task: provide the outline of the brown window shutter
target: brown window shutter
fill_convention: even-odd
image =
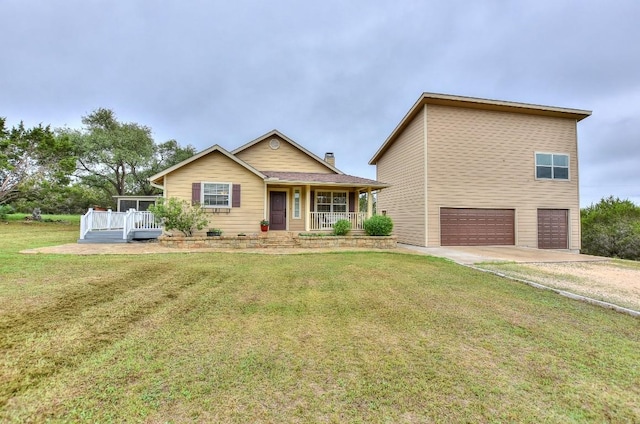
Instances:
[[[349,212],[355,212],[355,207],[356,199],[355,192],[350,192],[349,195]]]
[[[200,203],[201,195],[201,183],[199,182],[195,182],[193,183],[192,184],[192,205],[196,205],[196,204]]]
[[[310,212],[314,212],[315,204],[315,191],[312,190],[310,193]]]
[[[239,184],[233,184],[232,187],[232,207],[240,207],[241,203],[241,185]]]

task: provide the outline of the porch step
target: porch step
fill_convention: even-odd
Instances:
[[[122,231],[102,230],[104,231],[91,231],[86,234],[84,239],[79,239],[78,243],[82,244],[107,243],[126,243],[130,241],[122,238]]]

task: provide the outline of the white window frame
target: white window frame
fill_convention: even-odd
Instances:
[[[229,209],[232,207],[232,196],[233,186],[231,182],[201,182],[200,204],[204,208]],[[221,185],[227,185],[228,189],[228,200],[227,205],[206,205],[204,201],[205,197],[205,185],[214,185],[212,184]]]
[[[318,193],[323,192],[331,193],[330,212],[323,212],[326,213],[349,213],[349,192],[345,190],[316,190],[315,193],[314,206],[314,210],[318,213]],[[334,202],[333,204],[334,193],[344,193],[346,198],[346,202],[344,205],[346,206],[346,210],[343,212],[334,211]],[[322,205],[326,205],[328,203],[322,203]],[[343,204],[338,204],[341,205]]]
[[[567,153],[538,152],[535,152],[534,155],[534,175],[536,180],[541,180],[566,181],[570,181],[570,155]],[[538,177],[538,171],[537,173],[538,166],[545,167],[551,167],[551,178],[543,177]],[[551,165],[538,165],[538,155],[551,155]],[[567,166],[558,166],[553,164],[554,156],[565,156],[567,159]],[[567,169],[567,178],[555,178],[555,169],[558,168]]]
[[[302,206],[301,197],[301,188],[296,186],[293,190],[292,203],[292,210],[293,208],[292,215],[293,219],[301,219],[301,204]]]

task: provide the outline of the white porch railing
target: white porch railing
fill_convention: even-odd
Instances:
[[[352,230],[364,230],[363,223],[366,218],[366,212],[311,212],[311,217],[310,230],[329,230],[333,229],[333,226],[338,220],[345,219],[351,222],[351,226]]]
[[[86,214],[81,217],[80,230],[80,239],[84,239],[88,232],[93,231],[122,230],[122,238],[127,239],[130,232],[134,230],[141,230],[150,229],[157,230],[163,228],[160,224],[156,222],[154,215],[150,212],[146,211],[137,211],[133,209],[126,212],[100,211],[96,211],[90,208]]]

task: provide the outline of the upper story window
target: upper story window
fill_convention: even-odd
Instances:
[[[204,207],[227,208],[231,208],[232,205],[231,200],[231,183],[206,183],[202,183],[202,198],[201,203]]]
[[[565,154],[545,153],[535,153],[536,165],[536,179],[544,179],[569,180],[569,156]]]

